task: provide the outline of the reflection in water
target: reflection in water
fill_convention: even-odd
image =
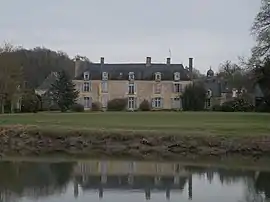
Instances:
[[[41,197],[45,201],[49,201],[53,198],[57,201],[61,201],[68,200],[73,201],[74,197],[79,201],[91,200],[94,195],[98,198],[105,201],[107,196],[113,201],[120,201],[117,197],[123,195],[127,192],[143,195],[146,200],[161,201],[167,200],[176,201],[186,201],[190,200],[195,201],[227,201],[225,197],[231,197],[229,201],[258,202],[265,201],[270,199],[270,172],[261,172],[214,168],[215,167],[208,167],[182,166],[178,163],[132,162],[108,161],[92,161],[61,163],[15,162],[0,162],[0,202],[23,201],[35,201]],[[131,202],[139,201],[138,195],[128,198]],[[157,199],[152,198],[157,194],[164,196]],[[237,190],[232,189],[228,191],[227,187],[238,187]],[[212,190],[217,187],[222,187],[214,192]],[[173,198],[177,194],[178,199]],[[81,193],[92,193],[86,195]]]

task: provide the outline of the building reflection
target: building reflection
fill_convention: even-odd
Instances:
[[[260,199],[262,196],[264,200],[270,200],[270,172],[264,171],[257,171],[245,169],[229,169],[213,167],[184,166],[178,163],[142,162],[102,161],[86,161],[75,163],[66,163],[14,162],[0,162],[0,201],[6,202],[15,201],[20,201],[22,197],[38,200],[50,196],[57,197],[69,190],[70,184],[75,198],[81,197],[81,190],[84,191],[96,190],[98,194],[99,198],[103,198],[108,190],[124,190],[128,191],[133,190],[139,191],[149,201],[152,197],[153,193],[157,191],[164,194],[164,199],[170,200],[172,191],[180,193],[187,192],[188,199],[192,200],[194,194],[193,189],[193,180],[208,180],[209,184],[213,182],[221,184],[231,185],[240,182],[245,190],[246,197],[250,199],[249,201],[260,201],[252,199]],[[241,201],[248,201],[244,199]]]
[[[78,198],[78,185],[84,190],[98,190],[100,199],[102,198],[105,191],[109,189],[128,190],[140,190],[145,193],[146,200],[151,200],[151,193],[154,191],[164,192],[164,196],[169,200],[171,190],[177,190],[181,193],[187,185],[188,187],[188,193],[189,199],[192,199],[192,177],[191,173],[185,170],[185,168],[176,163],[164,163],[142,162],[131,162],[109,161],[89,161],[85,162],[81,162],[76,165],[74,169],[74,189],[77,193],[73,195]]]

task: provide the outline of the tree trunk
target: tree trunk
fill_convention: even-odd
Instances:
[[[1,100],[1,103],[0,114],[3,113],[4,113],[4,111],[5,101],[3,100]]]
[[[10,109],[10,113],[14,113],[14,109],[13,102],[11,100]]]

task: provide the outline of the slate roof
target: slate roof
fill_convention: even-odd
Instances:
[[[212,96],[215,97],[220,97],[222,93],[226,93],[231,92],[232,89],[229,88],[227,83],[226,80],[220,79],[216,77],[207,77],[205,78],[196,80],[195,82],[201,82],[203,84],[205,89],[208,90],[210,89],[212,92]]]
[[[265,97],[264,93],[262,89],[259,84],[256,84],[254,88],[254,91],[255,97],[260,98],[261,98]]]
[[[36,90],[43,90],[48,91],[46,90],[50,89],[51,85],[57,80],[57,72],[51,72],[43,82]]]
[[[154,76],[156,72],[161,72],[161,80],[174,80],[174,72],[180,72],[180,80],[190,80],[189,75],[189,71],[181,64],[170,64],[170,65],[159,63],[152,63],[149,67],[144,64],[146,63],[130,63],[110,64],[106,63],[102,65],[99,63],[87,63],[80,67],[80,72],[79,76],[75,79],[79,80],[83,79],[83,72],[88,71],[90,72],[90,80],[101,80],[102,72],[107,72],[109,76],[109,80],[128,80],[128,76],[129,72],[134,72],[135,76],[135,80],[154,80]]]

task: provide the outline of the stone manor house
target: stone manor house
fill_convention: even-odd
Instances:
[[[193,58],[189,58],[189,62],[188,67],[184,67],[183,64],[171,64],[171,58],[167,58],[164,63],[151,63],[151,57],[147,57],[145,63],[126,63],[114,64],[106,63],[104,57],[101,58],[99,63],[89,63],[87,64],[76,58],[75,65],[75,77],[73,81],[76,85],[77,90],[80,92],[78,100],[78,103],[82,104],[86,109],[91,109],[92,103],[95,102],[100,102],[105,110],[106,109],[108,101],[117,98],[127,98],[128,102],[127,106],[128,110],[134,110],[138,109],[140,104],[143,100],[147,100],[151,105],[152,109],[182,109],[181,97],[186,85],[190,84],[192,80]]]
[[[99,63],[92,63],[86,62],[78,58],[75,61],[75,69],[73,82],[79,92],[79,96],[77,103],[82,104],[86,110],[90,110],[93,102],[97,102],[101,103],[104,110],[106,110],[108,101],[117,98],[126,98],[128,101],[127,109],[132,111],[138,109],[141,102],[147,100],[150,104],[153,110],[171,109],[176,110],[182,110],[182,101],[181,96],[184,91],[186,86],[192,83],[197,83],[204,86],[206,92],[205,109],[210,109],[215,105],[220,105],[226,101],[233,99],[241,94],[242,90],[238,90],[232,86],[230,86],[226,80],[215,75],[214,71],[210,67],[205,76],[198,78],[193,78],[193,58],[189,58],[188,66],[184,67],[183,64],[171,64],[171,58],[167,58],[164,63],[151,63],[151,57],[147,57],[145,63],[122,63],[118,64],[112,63],[105,63],[104,57],[101,57]],[[53,105],[51,99],[46,96],[51,85],[57,78],[57,72],[52,72],[44,81],[41,86],[36,89],[36,93],[42,97],[42,106],[47,106]],[[255,89],[249,89],[248,91],[252,96],[254,100],[263,96],[259,88],[255,86]]]

